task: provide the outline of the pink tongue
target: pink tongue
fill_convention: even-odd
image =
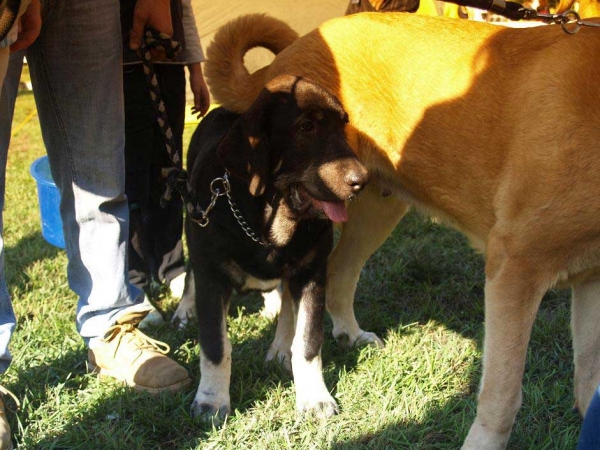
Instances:
[[[328,218],[334,222],[346,222],[348,219],[348,214],[344,202],[320,202],[323,210]]]

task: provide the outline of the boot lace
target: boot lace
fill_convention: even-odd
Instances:
[[[3,395],[7,395],[13,399],[17,406],[17,409],[19,409],[21,405],[20,406],[20,402],[16,396],[16,395],[6,388],[4,386],[0,385],[0,395],[5,396]]]
[[[165,355],[170,352],[170,348],[168,344],[151,338],[142,332],[133,324],[117,324],[108,329],[102,341],[108,343],[118,338],[114,353],[115,356],[122,342],[124,337],[128,336],[133,344],[140,350],[140,355],[142,350],[149,350],[161,353]]]

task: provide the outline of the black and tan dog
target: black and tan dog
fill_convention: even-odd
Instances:
[[[298,410],[330,415],[337,411],[337,405],[327,389],[322,376],[321,350],[325,309],[327,259],[333,244],[332,221],[339,222],[348,219],[344,202],[355,197],[367,183],[368,175],[345,140],[344,129],[347,122],[347,115],[336,98],[315,84],[303,78],[284,75],[269,83],[247,111],[240,115],[218,108],[202,120],[191,139],[187,162],[191,185],[199,204],[206,206],[207,225],[202,227],[188,217],[185,224],[190,264],[184,295],[175,316],[184,319],[197,309],[201,354],[201,380],[192,407],[193,414],[221,418],[230,412],[231,347],[226,330],[226,317],[232,291],[271,291],[283,280],[285,298],[290,299],[296,307],[295,335],[293,322],[284,324],[293,337],[291,362],[295,383]],[[289,356],[289,346],[280,354],[276,342],[269,353],[270,358]],[[213,196],[218,188],[223,198]]]
[[[329,21],[287,46],[281,36],[289,35],[289,26],[263,15],[245,16],[225,26],[216,35],[207,53],[206,75],[213,94],[222,105],[240,112],[246,110],[265,84],[283,72],[308,77],[338,96],[349,116],[348,141],[369,170],[372,182],[358,200],[349,207],[349,220],[328,263],[327,306],[333,318],[335,337],[345,336],[351,344],[362,341],[380,343],[379,338],[360,329],[352,311],[354,290],[365,260],[382,244],[411,205],[465,233],[474,247],[486,255],[485,322],[483,373],[476,418],[462,448],[482,450],[505,449],[521,400],[521,383],[531,328],[544,292],[556,285],[573,286],[572,323],[575,363],[575,400],[583,414],[600,379],[600,67],[600,29],[583,25],[577,34],[568,35],[558,26],[513,29],[469,21],[426,17],[401,13],[363,13]],[[244,52],[259,45],[278,53],[271,65],[251,74],[243,66]]]

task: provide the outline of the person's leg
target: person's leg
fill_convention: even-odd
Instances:
[[[4,82],[0,84],[0,373],[5,373],[9,366],[12,358],[9,348],[9,343],[16,324],[16,320],[6,282],[4,267],[4,246],[2,213],[4,209],[5,181],[6,164],[14,109],[23,62],[23,51],[11,56]],[[5,415],[3,398],[0,396],[0,449],[8,449],[12,448],[10,427]],[[4,394],[4,390],[0,387],[0,394]]]
[[[16,325],[16,320],[13,310],[6,282],[4,268],[4,254],[3,221],[2,213],[4,209],[5,191],[5,176],[8,150],[10,142],[13,114],[23,62],[23,51],[11,56],[7,74],[0,91],[0,373],[4,373],[8,368],[12,358],[8,346],[13,331]]]
[[[183,224],[183,203],[181,198],[176,192],[165,206],[161,208],[161,199],[167,186],[161,175],[162,168],[174,166],[164,146],[164,139],[156,126],[149,194],[149,201],[148,210],[150,218],[154,259],[157,264],[157,274],[159,282],[169,285],[173,280],[184,273],[184,256],[182,240]],[[165,105],[178,153],[182,155],[183,137],[185,119],[186,85],[184,65],[157,64],[155,67],[163,101]]]
[[[148,207],[150,183],[150,169],[152,162],[152,152],[156,119],[148,87],[141,64],[125,65],[123,71],[125,114],[125,166],[126,172],[125,191],[129,202],[130,214],[129,253],[129,281],[139,288],[147,292],[152,282],[153,267],[149,230],[151,226],[148,215]]]
[[[30,48],[27,53],[44,142],[48,153],[53,178],[61,194],[61,211],[68,259],[68,275],[70,287],[79,297],[77,316],[78,329],[84,340],[99,337],[114,321],[123,308],[142,301],[139,290],[130,290],[126,275],[126,240],[128,232],[128,206],[124,191],[124,156],[123,101],[121,67],[122,44],[120,39],[119,4],[116,0],[106,2],[87,1],[69,2],[51,2],[39,38]]]
[[[125,195],[124,132],[124,113],[121,54],[120,6],[118,0],[80,0],[76,2],[50,2],[39,39],[27,52],[43,136],[50,162],[52,174],[61,194],[61,212],[68,260],[68,276],[70,287],[78,296],[77,329],[89,346],[90,366],[139,388],[153,391],[184,388],[190,381],[186,370],[151,347],[135,327],[150,308],[142,304],[143,293],[128,283],[127,248],[129,218],[127,199]]]

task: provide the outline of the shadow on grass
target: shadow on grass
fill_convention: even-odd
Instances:
[[[30,234],[22,238],[14,245],[5,247],[5,268],[7,283],[11,289],[15,288],[20,290],[24,290],[28,282],[28,277],[26,273],[27,268],[38,261],[55,257],[64,251],[46,242],[41,233]]]

